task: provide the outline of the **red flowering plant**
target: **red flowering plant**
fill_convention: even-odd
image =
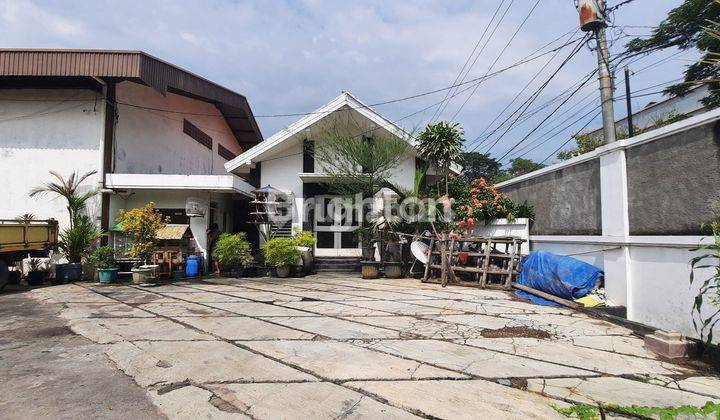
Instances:
[[[461,181],[451,182],[451,188],[452,208],[455,214],[453,231],[466,233],[480,223],[491,223],[494,219],[502,218],[515,219],[519,213],[527,213],[526,205],[518,206],[505,194],[496,190],[495,186],[487,182],[483,177],[474,181],[469,185]]]

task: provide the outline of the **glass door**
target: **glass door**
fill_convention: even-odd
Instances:
[[[359,242],[354,232],[360,225],[360,211],[352,205],[351,201],[340,196],[323,195],[315,197],[315,204],[314,231],[317,241],[315,252],[317,256],[357,256],[361,255]]]

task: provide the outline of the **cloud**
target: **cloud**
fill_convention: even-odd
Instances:
[[[368,0],[361,2],[345,0],[249,1],[214,0],[209,2],[164,0],[150,3],[146,1],[42,2],[0,0],[0,47],[46,47],[140,49],[222,84],[247,96],[257,115],[311,111],[345,90],[351,91],[368,104],[408,96],[449,85],[455,78],[498,4],[496,0],[475,1],[407,0],[402,1]],[[475,138],[545,62],[544,58],[514,69],[483,83],[457,116],[470,139]],[[508,66],[554,38],[577,26],[577,13],[569,0],[543,0],[494,69]],[[533,4],[533,0],[517,0],[470,72],[468,78],[484,75]],[[558,76],[538,103],[560,92],[597,65],[594,53],[585,48]],[[617,24],[647,25],[657,23],[679,0],[673,0],[651,10],[630,4],[617,17]],[[392,119],[399,119],[442,99],[443,92],[413,100],[378,107],[378,111]],[[294,118],[275,119],[259,118],[261,128],[266,137],[292,122]],[[532,127],[533,118],[498,144],[502,151]],[[639,88],[669,79],[667,70],[660,74],[647,75],[635,84]],[[526,95],[538,86],[569,52],[563,50],[540,76]],[[401,121],[405,126],[414,127],[426,123],[432,112],[425,112]],[[453,99],[443,117],[451,117],[469,95],[468,91]],[[622,45],[620,41],[613,49],[616,53]],[[670,67],[678,72],[681,66]]]

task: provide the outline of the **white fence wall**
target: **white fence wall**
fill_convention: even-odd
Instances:
[[[690,251],[701,242],[711,242],[711,237],[671,235],[632,235],[633,229],[647,229],[648,223],[639,223],[637,213],[652,207],[653,201],[665,205],[678,197],[654,197],[652,202],[643,197],[628,197],[628,161],[625,152],[638,154],[632,149],[655,142],[666,142],[651,152],[658,154],[667,149],[666,159],[657,158],[652,165],[663,164],[668,177],[652,178],[647,188],[662,186],[669,182],[678,184],[677,188],[682,189],[684,200],[691,200],[689,206],[677,205],[671,209],[673,218],[683,213],[689,217],[702,218],[709,217],[692,204],[712,201],[713,197],[720,197],[720,185],[712,181],[716,188],[697,188],[718,176],[720,168],[720,155],[712,144],[718,145],[718,127],[720,123],[720,110],[715,110],[638,136],[602,147],[592,152],[500,184],[497,188],[512,195],[525,191],[542,176],[542,189],[561,188],[574,173],[570,168],[594,160],[600,164],[599,184],[587,183],[588,188],[599,188],[599,208],[602,224],[601,235],[534,234],[531,227],[530,244],[532,250],[542,250],[573,256],[605,270],[606,295],[613,305],[627,306],[628,319],[663,329],[675,330],[692,337],[699,336],[693,325],[692,305],[699,285],[690,285],[690,259],[698,253]],[[709,163],[693,169],[696,182],[683,186],[677,175],[676,156],[679,142],[695,141],[705,135],[703,153],[710,155],[697,156],[695,160]],[[646,216],[655,218],[659,229],[675,229],[660,212]],[[695,273],[700,282],[712,274],[711,268]],[[696,154],[701,152],[681,148],[681,153]],[[635,211],[635,224],[640,228],[631,226],[630,216]],[[658,167],[653,167],[643,174],[658,172]],[[715,337],[720,337],[720,325],[715,330]],[[572,211],[563,217],[573,218]],[[690,225],[700,225],[695,219]]]

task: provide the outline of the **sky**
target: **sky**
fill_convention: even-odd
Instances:
[[[478,47],[462,80],[471,80],[515,64],[555,39],[535,56],[579,37],[578,20],[573,0],[538,0],[515,0],[359,0],[156,1],[28,1],[0,0],[0,48],[89,48],[142,50],[247,96],[265,139],[300,117],[270,117],[276,114],[311,112],[346,90],[368,105],[390,101],[452,86],[477,43]],[[571,51],[574,44],[501,73],[478,84],[466,83],[445,102],[448,90],[375,107],[376,111],[414,133],[433,120],[454,120],[465,129],[466,149],[487,152],[506,162],[513,156],[549,162],[555,161],[553,152],[584,126],[595,128],[601,123],[592,110],[599,99],[597,79],[593,79],[532,135],[527,136],[561,101],[556,102],[530,117],[522,116],[508,133],[499,125],[555,71]],[[682,0],[636,0],[617,9],[608,32],[611,56],[623,51],[624,43],[634,36],[645,36]],[[644,89],[682,77],[682,71],[696,56],[694,52],[661,51],[632,62],[632,91],[654,92],[662,88]],[[571,88],[598,65],[595,52],[584,46],[555,76],[532,105],[529,111]],[[499,114],[535,75],[533,83],[504,114]],[[616,117],[625,116],[624,99],[615,101]],[[636,110],[660,95],[634,99]],[[625,95],[621,68],[616,95]],[[526,139],[509,155],[512,145]],[[622,0],[608,0],[609,7]]]

